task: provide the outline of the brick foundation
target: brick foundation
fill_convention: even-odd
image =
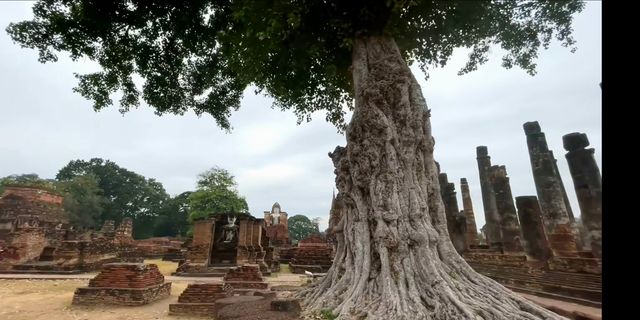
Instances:
[[[235,269],[230,270],[224,277],[224,283],[230,285],[234,289],[258,289],[263,290],[268,288],[268,283],[265,282],[261,272],[258,265],[248,264]]]
[[[318,234],[314,234],[300,241],[289,262],[290,267],[293,273],[303,273],[306,271],[323,273],[328,271],[332,264],[333,256],[333,250],[325,238]]]
[[[103,271],[94,278],[89,281],[89,287],[77,288],[74,294],[73,304],[106,304],[129,305],[143,305],[161,299],[168,297],[170,295],[171,283],[164,283],[164,277],[158,270],[157,266],[153,264],[148,265],[139,263],[113,263],[104,265]]]
[[[208,316],[215,316],[217,309],[215,304],[216,300],[232,296],[232,289],[229,285],[206,283],[202,284],[189,284],[187,288],[182,292],[178,299],[178,304],[169,304],[169,311],[170,315],[185,315]]]

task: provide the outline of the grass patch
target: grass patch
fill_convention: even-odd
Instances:
[[[333,320],[337,319],[337,316],[333,314],[331,310],[325,309],[324,309],[320,311],[320,316],[325,320]]]
[[[290,274],[292,273],[290,268],[289,264],[280,264],[280,269],[279,273],[283,273]]]

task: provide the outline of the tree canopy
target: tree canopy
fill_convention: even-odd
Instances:
[[[134,237],[150,237],[153,232],[153,218],[157,216],[164,203],[169,197],[161,183],[152,178],[148,178],[119,166],[113,161],[94,158],[88,161],[82,160],[75,160],[71,161],[57,173],[56,179],[60,181],[72,181],[75,177],[90,174],[94,176],[106,200],[103,207],[103,213],[98,221],[98,225],[107,220],[121,221],[124,217],[130,217],[134,219]]]
[[[234,177],[230,172],[221,168],[215,167],[200,174],[197,183],[197,190],[193,192],[188,196],[189,218],[193,220],[205,218],[211,215],[220,214],[248,214],[248,205],[245,198],[239,194]]]
[[[99,186],[96,177],[90,174],[73,177],[69,180],[57,182],[57,188],[64,193],[64,208],[68,215],[71,224],[80,228],[87,228],[96,227],[97,223],[101,222],[102,215],[104,211],[104,207],[107,201],[102,194],[103,190]]]
[[[294,215],[288,219],[288,230],[290,235],[293,242],[296,243],[306,238],[311,235],[320,233],[318,226],[318,224],[311,220],[307,217],[303,215]]]
[[[16,186],[31,187],[42,188],[51,191],[56,192],[55,180],[47,179],[40,178],[38,174],[32,173],[30,174],[15,174],[0,178],[0,196],[1,196],[6,186]]]
[[[456,47],[470,47],[469,61],[459,73],[471,72],[487,60],[490,46],[498,46],[506,51],[501,63],[505,67],[519,66],[531,74],[535,73],[535,60],[541,47],[546,49],[554,38],[567,47],[574,46],[571,24],[573,14],[584,9],[583,1],[529,1],[515,0],[493,1],[404,1],[375,0],[255,1],[251,0],[229,1],[196,0],[179,2],[166,0],[160,1],[125,0],[97,1],[73,0],[40,0],[33,6],[34,19],[10,24],[6,29],[14,40],[24,47],[38,49],[40,62],[56,61],[58,52],[67,51],[72,59],[87,58],[100,64],[102,71],[77,76],[80,82],[75,90],[93,102],[96,110],[112,105],[111,95],[119,91],[122,95],[119,102],[121,113],[138,106],[142,98],[159,113],[182,114],[191,109],[198,114],[209,113],[222,128],[230,129],[229,113],[239,108],[243,91],[250,85],[274,98],[276,106],[294,111],[300,121],[310,118],[312,111],[327,110],[327,119],[341,128],[344,124],[344,107],[351,108],[352,92],[350,73],[353,39],[360,34],[388,34],[394,37],[405,60],[419,64],[425,72],[430,66],[444,66]],[[139,88],[134,81],[134,76],[140,76],[145,83]]]

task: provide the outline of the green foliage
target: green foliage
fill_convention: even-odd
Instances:
[[[32,187],[41,189],[56,193],[58,193],[55,183],[55,180],[48,179],[44,179],[40,178],[37,174],[33,173],[29,174],[16,174],[7,176],[0,179],[0,196],[4,191],[5,186],[11,186]]]
[[[58,182],[57,186],[60,191],[64,193],[64,208],[69,216],[70,223],[78,228],[83,229],[94,227],[98,227],[97,223],[100,219],[103,212],[103,208],[107,201],[102,195],[102,189],[98,186],[98,182],[95,176],[88,174],[87,175],[75,176],[69,180]]]
[[[175,197],[171,198],[165,202],[154,222],[154,227],[153,236],[186,236],[189,228],[188,215],[189,208],[188,199],[192,192],[187,191],[180,194]]]
[[[320,311],[320,315],[322,319],[327,320],[334,320],[338,318],[337,315],[334,315],[331,310],[327,309],[323,309],[321,310]]]
[[[317,110],[328,110],[327,119],[341,128],[344,124],[344,107],[351,108],[350,64],[353,40],[358,36],[388,34],[394,37],[407,61],[416,62],[425,70],[433,66],[444,66],[456,47],[472,48],[468,63],[459,73],[471,72],[486,61],[490,47],[498,46],[505,50],[503,67],[519,66],[531,74],[535,73],[535,60],[541,47],[546,49],[554,38],[566,46],[574,46],[571,24],[573,14],[585,8],[582,1],[511,0],[497,1],[439,1],[365,0],[257,1],[253,0],[223,1],[199,0],[178,2],[172,1],[113,0],[107,1],[60,0],[40,0],[34,6],[34,20],[10,24],[6,29],[12,39],[24,47],[38,49],[40,62],[57,61],[56,52],[67,51],[74,60],[84,57],[99,63],[103,71],[78,76],[79,84],[75,90],[93,102],[96,110],[112,105],[110,94],[121,91],[120,110],[124,112],[139,105],[141,97],[159,113],[182,114],[191,109],[198,114],[209,113],[224,130],[231,128],[228,120],[231,110],[238,110],[243,90],[250,84],[274,98],[276,106],[294,111],[300,122]],[[145,83],[140,90],[133,82],[133,75],[140,75]]]
[[[237,185],[233,176],[227,170],[215,167],[205,172],[200,174],[197,184],[197,190],[189,195],[188,199],[189,209],[189,217],[191,221],[199,219],[206,218],[211,215],[232,213],[237,214],[248,214],[248,205],[245,198],[240,195],[237,190]]]
[[[56,177],[59,181],[69,181],[75,177],[90,174],[95,177],[106,201],[103,208],[98,224],[102,224],[104,220],[113,220],[117,223],[125,217],[131,217],[134,222],[134,238],[145,238],[153,235],[154,219],[158,215],[165,202],[169,197],[161,184],[153,179],[148,179],[141,175],[123,168],[111,161],[98,158],[94,158],[88,161],[80,160],[71,161],[59,171]]]
[[[288,219],[288,227],[289,233],[293,242],[296,243],[301,240],[306,238],[310,235],[320,233],[318,228],[318,224],[313,222],[307,217],[303,215],[294,215]]]

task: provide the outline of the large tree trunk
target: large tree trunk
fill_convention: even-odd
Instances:
[[[433,155],[434,141],[431,135],[430,115],[418,84],[400,53],[393,38],[381,36],[368,36],[356,38],[353,53],[353,79],[355,91],[355,111],[346,133],[347,147],[338,147],[330,154],[335,166],[336,182],[340,197],[345,203],[340,223],[334,229],[338,243],[333,265],[325,277],[299,294],[307,310],[329,309],[342,319],[564,319],[524,299],[494,281],[475,272],[456,251],[449,238],[442,199],[440,195],[437,171]]]

